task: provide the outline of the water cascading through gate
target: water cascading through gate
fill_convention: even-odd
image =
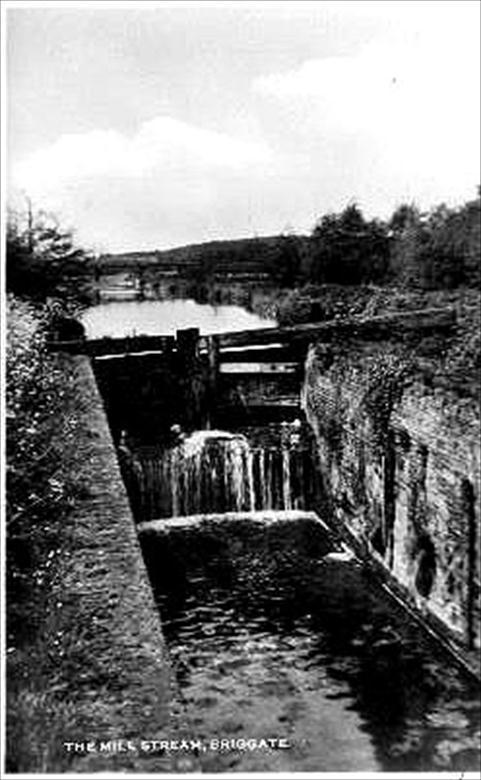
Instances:
[[[296,425],[285,430],[281,443],[276,446],[251,444],[244,434],[215,430],[197,431],[186,437],[178,444],[159,453],[136,457],[136,476],[139,519],[144,520],[200,514],[268,510],[306,509],[312,492],[313,474],[310,450],[301,444]]]

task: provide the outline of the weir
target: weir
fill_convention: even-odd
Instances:
[[[159,450],[139,447],[135,455],[124,442],[119,448],[122,471],[131,496],[136,517],[141,520],[197,514],[240,511],[306,509],[313,504],[316,488],[311,444],[300,420],[280,425],[280,431],[271,432],[270,441],[264,445],[250,441],[246,435],[216,430],[196,431],[172,446]],[[259,436],[257,430],[250,437]]]
[[[176,338],[163,339],[158,353],[95,356],[94,367],[118,450],[121,468],[137,521],[197,513],[273,509],[285,510],[311,507],[316,492],[312,437],[300,407],[300,363],[292,361],[293,355],[274,335],[272,345],[257,345],[255,332],[250,347],[221,349],[218,336],[200,337],[197,328],[177,332]]]

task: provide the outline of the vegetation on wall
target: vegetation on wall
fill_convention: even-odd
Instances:
[[[383,452],[386,446],[392,412],[402,396],[404,389],[416,377],[416,363],[409,349],[401,344],[389,344],[377,351],[373,345],[365,352],[360,352],[349,343],[335,343],[328,345],[318,344],[313,354],[315,370],[311,375],[324,375],[340,390],[335,399],[323,397],[314,385],[310,389],[309,399],[318,424],[334,455],[341,458],[343,446],[343,431],[363,431],[372,445]],[[354,397],[351,391],[355,386],[356,390]],[[347,404],[347,394],[351,398]]]
[[[414,361],[407,351],[400,348],[367,358],[363,362],[363,383],[364,391],[362,399],[362,416],[370,419],[372,426],[372,433],[373,441],[384,451],[388,435],[392,412],[401,398],[406,385],[412,378],[415,371],[415,365]]]

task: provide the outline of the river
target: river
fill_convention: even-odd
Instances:
[[[166,300],[118,301],[105,302],[87,310],[82,320],[88,338],[121,337],[136,335],[174,335],[177,330],[195,327],[199,328],[201,335],[268,327],[275,327],[277,323],[274,319],[265,319],[237,305],[220,304],[215,306],[190,299]]]

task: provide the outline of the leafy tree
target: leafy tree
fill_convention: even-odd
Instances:
[[[429,219],[429,253],[430,263],[428,267],[428,278],[431,286],[438,287],[479,286],[480,276],[480,255],[481,201],[479,197],[475,200],[467,203],[457,211],[450,210],[445,206],[439,207],[432,212]]]
[[[423,287],[423,272],[422,261],[428,240],[428,235],[425,225],[425,218],[413,204],[403,204],[395,210],[388,224],[391,241],[389,266],[390,270],[389,276],[391,281],[404,286]]]
[[[478,194],[478,199],[469,202],[457,210],[450,209],[443,203],[427,214],[422,214],[413,206],[403,205],[396,210],[389,223],[391,239],[391,277],[395,282],[412,287],[418,287],[424,289],[446,289],[462,286],[479,286],[480,278],[479,264],[481,245],[481,202]]]
[[[389,244],[386,226],[378,220],[367,221],[356,203],[348,205],[341,214],[330,214],[323,216],[314,229],[312,237],[311,279],[315,282],[328,283],[357,284],[378,281],[386,274]]]
[[[406,229],[419,221],[420,217],[420,213],[416,205],[412,203],[410,204],[402,204],[395,209],[388,223],[388,229],[391,235],[397,237],[401,235],[405,229]]]
[[[93,300],[94,265],[92,256],[75,245],[72,232],[61,228],[55,217],[41,211],[34,215],[29,202],[27,214],[10,212],[7,223],[6,240],[6,279],[7,291],[34,301],[45,302],[49,297],[58,298],[66,303],[87,304]]]
[[[293,234],[289,234],[280,236],[278,246],[275,270],[275,275],[279,283],[284,287],[292,287],[298,280],[301,263],[301,253],[298,239]]]

